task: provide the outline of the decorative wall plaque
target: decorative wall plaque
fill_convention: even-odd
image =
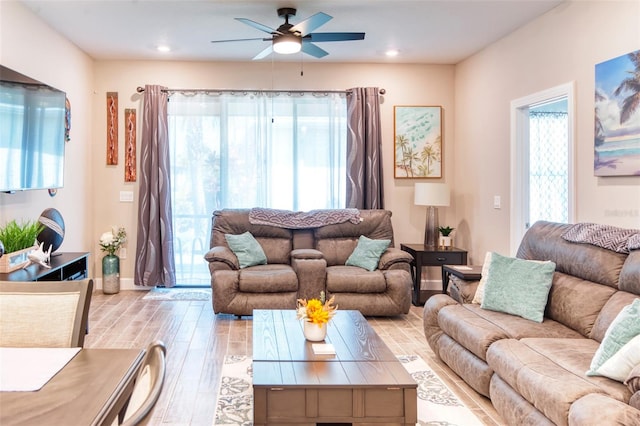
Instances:
[[[124,168],[125,176],[125,182],[135,182],[137,173],[136,164],[136,109],[125,109],[125,164]]]
[[[118,92],[107,92],[107,141],[106,164],[109,165],[118,165]]]

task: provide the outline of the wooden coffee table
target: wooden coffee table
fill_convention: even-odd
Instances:
[[[339,310],[329,324],[326,342],[335,345],[336,355],[315,355],[312,349],[312,342],[305,341],[301,324],[293,310],[253,310],[253,364],[254,426],[281,424],[293,424],[303,426],[314,426],[318,423],[330,423],[402,425],[415,425],[417,421],[417,384],[385,344],[358,311]]]

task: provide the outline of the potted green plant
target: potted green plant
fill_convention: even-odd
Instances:
[[[4,255],[0,259],[0,273],[8,273],[23,267],[28,261],[27,255],[36,242],[38,236],[44,227],[39,221],[23,221],[19,224],[15,219],[0,227],[0,240],[4,247]]]
[[[451,247],[452,245],[451,232],[456,228],[454,228],[447,226],[443,227],[441,226],[437,229],[439,229],[441,236],[440,241],[440,245],[446,249]]]

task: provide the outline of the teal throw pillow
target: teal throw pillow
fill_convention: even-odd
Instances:
[[[605,333],[605,335],[593,358],[589,369],[586,374],[590,376],[600,375],[597,370],[624,346],[636,336],[640,334],[640,299],[635,299],[631,304],[624,307],[612,322]]]
[[[356,247],[347,260],[345,264],[349,266],[355,266],[363,268],[369,271],[374,271],[377,267],[381,257],[384,252],[389,246],[391,242],[390,240],[373,240],[364,236],[360,236]]]
[[[251,266],[265,264],[267,263],[267,258],[261,246],[249,231],[239,235],[225,234],[225,238],[229,247],[239,260],[240,268],[245,268]]]
[[[539,323],[543,321],[544,312],[552,282],[556,264],[550,261],[540,262],[502,256],[496,253],[492,253],[483,299],[480,308],[516,315]]]

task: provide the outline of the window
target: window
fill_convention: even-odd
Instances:
[[[529,115],[530,136],[529,145],[529,226],[539,220],[568,223],[568,146],[568,119],[565,105],[563,111],[548,111],[547,109],[556,105],[563,107],[566,103],[566,98],[563,102],[557,102],[550,105],[544,105],[530,110]]]
[[[177,277],[179,283],[209,282],[210,276],[202,258],[209,246],[210,220],[212,211],[217,209],[263,207],[304,211],[323,208],[341,208],[345,207],[346,175],[346,98],[344,94],[326,93],[270,93],[176,93],[171,95],[168,107],[171,158],[172,204]]]

